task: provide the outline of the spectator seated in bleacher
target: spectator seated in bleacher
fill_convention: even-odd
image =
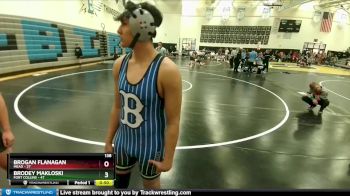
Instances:
[[[214,51],[211,51],[210,54],[210,59],[216,59],[216,55]]]
[[[307,55],[302,56],[299,60],[298,59],[297,65],[301,67],[306,67],[311,65],[310,61]]]
[[[180,53],[176,50],[177,51],[173,51],[171,52],[172,56],[176,58],[179,54]]]
[[[217,62],[221,61],[224,62],[225,60],[225,55],[223,55],[218,53],[217,52],[216,57]]]

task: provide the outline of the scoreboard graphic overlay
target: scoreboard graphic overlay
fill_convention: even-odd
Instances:
[[[90,153],[63,153],[57,154],[50,153],[48,154],[44,153],[36,154],[12,153],[8,157],[8,168],[7,175],[10,185],[80,185],[113,186],[115,178],[115,169],[114,154]]]

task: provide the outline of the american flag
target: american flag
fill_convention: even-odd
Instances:
[[[333,17],[333,13],[328,12],[324,12],[323,14],[323,18],[322,19],[320,31],[323,32],[331,32]]]

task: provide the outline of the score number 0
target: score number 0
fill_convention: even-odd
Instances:
[[[103,165],[104,165],[105,168],[108,168],[109,166],[109,161],[104,161]],[[108,172],[105,172],[105,176],[103,177],[108,178],[109,174],[108,176]]]
[[[104,167],[107,167],[105,168],[109,167],[109,161],[104,161],[104,165],[103,163]],[[112,158],[112,154],[105,154],[105,158]],[[105,176],[103,177],[108,178],[109,174],[108,176],[108,172],[105,172]]]

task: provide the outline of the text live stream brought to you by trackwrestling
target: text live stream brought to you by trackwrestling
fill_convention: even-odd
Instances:
[[[54,196],[83,195],[87,195],[118,196],[130,196],[161,195],[178,196],[182,195],[186,196],[191,195],[193,191],[187,190],[130,190],[104,190],[82,189],[42,189],[22,188],[6,188],[1,190],[1,195],[4,196],[25,196],[23,195],[30,196],[43,196],[41,195],[50,196]]]

